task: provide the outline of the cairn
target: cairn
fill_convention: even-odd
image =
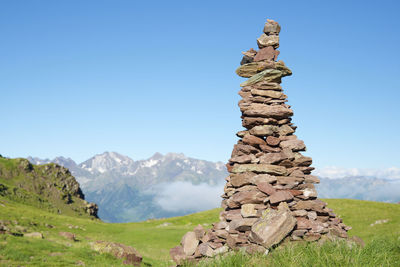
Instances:
[[[325,202],[318,199],[314,184],[319,182],[318,177],[312,175],[312,159],[299,153],[306,150],[305,143],[294,135],[296,127],[290,120],[293,113],[281,86],[281,78],[293,74],[282,61],[277,61],[278,54],[280,25],[272,20],[267,20],[262,34],[257,40],[259,51],[251,49],[245,52],[240,67],[235,71],[238,75],[249,79],[242,83],[239,94],[242,98],[238,104],[242,113],[242,126],[247,129],[237,133],[239,140],[233,149],[227,168],[230,174],[226,179],[220,216],[220,221],[207,231],[200,225],[183,236],[180,246],[171,249],[170,255],[178,265],[184,260],[195,260],[239,249],[251,253],[259,252],[264,254],[270,248],[283,242],[294,241],[314,241],[341,238],[347,238],[347,231],[351,229],[327,207]]]

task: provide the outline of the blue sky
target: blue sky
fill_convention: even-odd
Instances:
[[[363,168],[378,168],[399,167],[399,127],[400,22],[398,15],[400,5],[398,1],[198,1],[0,1],[0,99],[1,111],[0,152],[3,156],[20,157],[34,156],[51,158],[62,155],[80,162],[98,153],[115,151],[137,159],[147,158],[156,152],[182,152],[189,156],[202,159],[227,161],[236,140],[235,132],[241,129],[240,111],[237,106],[239,85],[243,80],[234,73],[241,59],[241,52],[256,47],[256,40],[262,32],[266,18],[271,18],[282,24],[280,57],[295,74],[284,79],[283,85],[295,114],[293,120],[298,127],[297,134],[308,146],[307,155],[312,156],[316,167],[333,166]]]

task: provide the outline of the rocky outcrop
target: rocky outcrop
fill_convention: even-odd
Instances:
[[[184,260],[194,260],[215,255],[223,251],[239,249],[252,253],[263,252],[285,240],[292,241],[317,241],[323,236],[346,238],[349,227],[344,224],[323,201],[318,200],[314,184],[319,183],[319,179],[312,175],[312,159],[301,154],[307,147],[295,134],[296,127],[292,122],[293,109],[287,103],[287,98],[280,84],[283,77],[293,74],[282,61],[276,61],[278,55],[280,24],[268,19],[263,33],[257,40],[259,51],[252,49],[244,53],[241,65],[236,71],[238,75],[249,79],[241,84],[239,107],[242,113],[242,125],[246,129],[237,133],[239,140],[235,146],[227,166],[230,175],[226,179],[222,204],[223,210],[220,214],[220,222],[216,223],[201,237],[197,236],[197,241],[190,241],[190,249],[185,248],[188,242],[181,242],[181,245],[170,251],[178,265]],[[194,240],[194,234],[189,235]],[[197,249],[192,248],[197,243]]]

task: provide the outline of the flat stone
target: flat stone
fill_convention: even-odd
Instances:
[[[279,135],[282,136],[290,135],[290,134],[294,133],[294,132],[293,128],[287,125],[283,125],[279,127],[278,132]]]
[[[254,89],[269,90],[273,90],[282,91],[282,87],[279,83],[275,82],[261,81],[256,83],[251,86],[249,91],[254,88]]]
[[[234,157],[232,157],[229,161],[233,163],[237,163],[241,164],[246,163],[251,163],[255,158],[255,156],[251,154],[249,155],[245,155]]]
[[[289,201],[293,200],[293,195],[288,191],[278,191],[270,195],[270,200],[269,200],[271,204],[275,204],[284,201]]]
[[[265,164],[244,164],[238,165],[240,164],[235,164],[232,169],[232,173],[240,173],[247,172],[264,173],[274,175],[286,175],[287,172],[285,167],[275,165]]]
[[[277,180],[276,176],[274,176],[267,174],[259,174],[253,177],[252,178],[252,183],[256,185],[258,185],[260,183],[266,182],[271,184],[272,183],[276,182]]]
[[[316,211],[323,210],[323,209],[325,206],[323,202],[322,201],[320,202],[316,200],[308,200],[306,201],[299,201],[295,206],[294,204],[294,209],[299,210],[314,210]]]
[[[286,118],[293,115],[293,111],[290,109],[284,106],[280,105],[272,106],[256,103],[253,103],[249,105],[248,109],[247,109],[243,112],[245,116],[262,117],[270,117],[279,119],[282,118]],[[287,141],[285,142],[289,142],[284,145],[288,146],[293,145],[291,142]]]
[[[205,230],[202,225],[199,224],[199,225],[194,228],[193,232],[194,232],[197,239],[200,240],[202,239],[205,234]]]
[[[317,197],[317,191],[314,189],[307,188],[303,190],[303,195],[307,198],[313,198]]]
[[[231,221],[234,220],[242,219],[241,210],[242,209],[235,209],[227,211],[225,216],[227,220]]]
[[[244,191],[235,193],[231,198],[231,200],[237,203],[244,204],[253,204],[262,203],[266,196],[265,194],[257,190],[254,191]]]
[[[264,62],[257,61],[259,62],[254,62],[242,65],[237,69],[236,70],[237,75],[247,78],[251,77],[256,74],[266,69],[271,69],[275,67],[275,64],[272,62]]]
[[[296,217],[297,223],[297,229],[301,230],[302,229],[311,229],[313,225],[311,221],[304,217]]]
[[[255,61],[276,61],[280,53],[279,51],[274,49],[272,46],[268,46],[268,47],[261,48],[253,59]]]
[[[221,222],[214,223],[213,226],[214,226],[213,228],[217,230],[224,229],[228,226],[227,222],[223,221],[219,221]]]
[[[245,154],[247,155],[251,154],[255,154],[261,151],[259,150],[253,146],[249,145],[241,144],[237,144],[233,146],[235,147],[234,148],[232,153],[232,157],[236,156],[237,155],[241,155]]]
[[[251,228],[250,236],[249,237],[251,241],[261,245],[268,249],[269,248],[279,243],[292,231],[298,221],[292,215],[287,205],[280,205],[278,210],[267,209],[263,216],[263,217],[258,220]]]
[[[208,257],[212,257],[213,255],[214,250],[210,247],[208,243],[202,243],[197,247],[197,251],[196,252],[202,256]]]
[[[257,39],[257,43],[260,49],[266,47],[271,46],[275,48],[279,47],[279,36],[277,35],[267,35],[264,33]]]
[[[251,135],[258,136],[262,136],[260,137],[272,135],[276,132],[277,132],[278,128],[277,126],[269,125],[259,125],[261,126],[256,126],[249,130],[249,132]],[[264,145],[265,143],[264,139],[263,138],[263,143],[260,142],[259,144]]]
[[[268,145],[261,145],[259,146],[260,148],[263,152],[274,153],[278,153],[282,151],[283,150],[279,147],[272,147]]]
[[[257,215],[257,210],[255,208],[255,204],[243,204],[241,207],[241,214],[244,218],[249,217],[256,217]]]
[[[256,218],[241,218],[243,219],[232,220],[229,224],[229,230],[243,231],[247,231],[251,229],[252,225],[258,220],[260,219]]]
[[[196,236],[195,232],[189,231],[191,232],[188,232],[182,237],[181,244],[183,248],[184,253],[188,256],[190,256],[194,254],[197,247],[199,243],[199,241],[196,237]]]
[[[284,149],[284,148],[288,148],[292,150],[293,151],[304,151],[306,148],[304,142],[302,140],[294,139],[292,140],[283,141],[280,143],[280,147]]]
[[[276,99],[285,99],[286,97],[286,96],[283,92],[272,90],[266,90],[252,89],[251,92],[251,94],[255,96],[259,96],[271,98]]]
[[[285,159],[287,159],[283,153],[268,153],[259,158],[259,162],[262,164],[274,164],[279,162]]]
[[[268,194],[266,195],[271,195],[275,193],[276,193],[276,191],[273,187],[269,182],[261,182],[257,184],[257,188],[262,192]]]
[[[320,179],[316,176],[310,175],[306,175],[305,178],[305,182],[308,183],[316,183],[316,184],[320,183]]]
[[[258,73],[250,78],[246,81],[240,84],[240,86],[244,87],[245,86],[253,85],[257,83],[262,81],[269,82],[279,81],[283,74],[280,70],[272,69],[267,69],[263,71],[259,73]]]
[[[233,187],[241,187],[245,185],[248,185],[253,183],[253,177],[257,174],[253,173],[245,172],[246,173],[232,174],[230,176],[230,181]]]
[[[261,138],[257,137],[253,135],[248,134],[244,136],[242,140],[243,142],[243,143],[255,146],[256,145],[263,145],[267,143]]]
[[[303,217],[307,216],[308,212],[305,210],[296,210],[292,212],[294,216],[299,217]]]

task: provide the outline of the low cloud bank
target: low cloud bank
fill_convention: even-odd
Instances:
[[[342,178],[347,177],[374,177],[383,179],[400,180],[400,168],[396,167],[393,167],[385,169],[371,169],[349,168],[342,168],[334,166],[319,168],[314,171],[313,174],[322,177],[334,179]]]
[[[173,183],[161,185],[155,198],[157,203],[166,211],[175,212],[196,212],[220,207],[222,198],[219,196],[222,195],[225,182],[214,186],[211,186],[207,184],[201,184],[195,185],[189,182],[175,182]]]

